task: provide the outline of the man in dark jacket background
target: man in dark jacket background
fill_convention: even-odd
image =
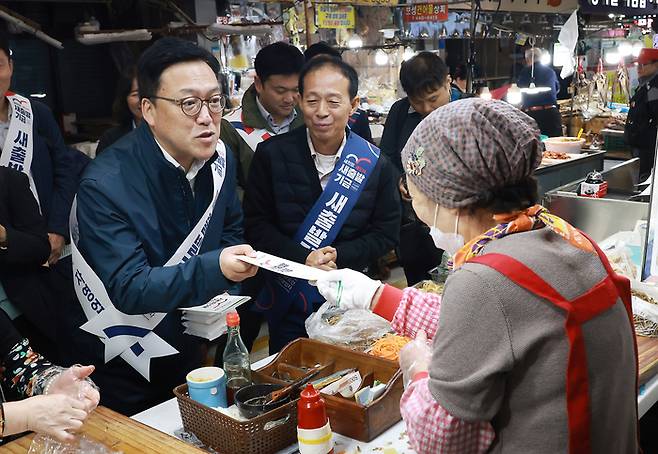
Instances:
[[[633,157],[640,157],[640,177],[642,181],[649,176],[654,166],[658,121],[658,49],[643,48],[637,60],[639,80],[640,84],[630,102],[630,106],[625,129],[625,142],[632,147]]]
[[[563,136],[561,117],[557,104],[557,95],[560,89],[560,84],[557,76],[552,67],[540,63],[542,55],[545,51],[542,49],[533,47],[525,51],[526,66],[520,72],[517,83],[519,88],[531,88],[532,83],[536,85],[536,90],[524,91],[522,109],[537,122],[542,134],[552,137]]]
[[[258,144],[270,137],[288,132],[303,125],[302,115],[298,108],[298,75],[304,63],[304,57],[300,50],[288,43],[276,42],[263,48],[257,53],[254,63],[256,76],[253,83],[244,93],[240,107],[225,115],[222,121],[221,138],[239,157],[238,185],[244,190],[251,160]]]
[[[73,249],[74,281],[80,302],[73,303],[65,320],[71,335],[69,342],[61,341],[73,362],[95,363],[94,381],[103,389],[103,404],[125,414],[134,414],[169,398],[173,387],[184,382],[189,371],[203,364],[203,340],[184,333],[179,308],[201,305],[257,271],[234,257],[253,252],[249,246],[242,244],[242,215],[236,191],[236,164],[234,155],[218,140],[223,103],[217,78],[219,64],[211,54],[190,42],[174,38],[163,38],[146,50],[139,60],[138,73],[143,121],[140,126],[110,147],[89,165],[82,179],[77,196],[77,248]],[[79,329],[88,319],[91,327]]]
[[[429,228],[417,219],[411,205],[411,200],[405,185],[405,178],[401,160],[401,152],[410,136],[422,119],[438,108],[449,103],[451,99],[451,87],[448,67],[438,55],[430,52],[422,52],[403,63],[400,70],[400,83],[408,96],[393,103],[386,121],[381,141],[381,150],[395,166],[399,180],[399,188],[402,200],[402,224],[400,228],[400,242],[398,250],[398,259],[403,268],[409,286],[430,278],[428,271],[440,264],[442,251],[436,248],[429,234]]]
[[[50,248],[45,221],[39,212],[39,207],[30,189],[28,178],[25,174],[13,169],[0,166],[0,310],[4,311],[21,333],[26,333],[35,349],[49,358],[57,356],[56,338],[57,324],[53,322],[56,314],[55,297],[48,286],[52,271],[49,267],[44,266],[50,253]]]
[[[59,260],[68,235],[68,223],[71,206],[77,188],[78,178],[74,152],[66,147],[58,126],[49,108],[40,102],[24,98],[23,103],[29,103],[32,113],[32,160],[30,168],[19,169],[33,180],[42,214],[46,221],[51,251],[48,261],[52,265]],[[26,143],[18,137],[7,137],[12,120],[16,120],[18,116],[7,97],[13,95],[9,91],[13,70],[13,60],[6,36],[0,35],[0,91],[3,95],[0,101],[0,147],[3,147],[3,153],[10,153],[9,140],[12,148],[19,143]]]
[[[347,200],[329,188],[335,188],[337,180],[354,189],[354,182],[347,182],[342,173],[347,160],[358,153],[371,162],[370,155],[378,156],[378,150],[347,128],[348,118],[358,104],[357,92],[358,78],[355,69],[340,60],[322,56],[312,59],[300,73],[301,106],[306,126],[260,143],[252,161],[244,203],[246,240],[256,249],[312,266],[325,269],[346,267],[362,270],[370,263],[390,251],[397,244],[400,218],[396,173],[386,157],[379,156],[363,185],[350,201],[355,204],[343,213],[344,223],[339,227],[339,221],[318,231],[316,222],[305,232],[309,217],[324,199],[329,199],[321,207],[338,206],[337,213],[347,206]],[[269,299],[274,288],[271,275],[266,275],[267,287],[257,302],[268,321],[270,336],[270,352],[277,352],[288,342],[306,335],[304,320],[324,301],[318,293],[309,292],[299,299],[296,292],[281,298]],[[337,236],[327,244],[320,240],[331,237],[331,232]],[[306,233],[317,235],[311,240]]]

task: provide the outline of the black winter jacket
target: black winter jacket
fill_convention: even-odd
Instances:
[[[306,128],[302,127],[285,134],[275,136],[258,145],[250,169],[244,203],[244,220],[245,238],[255,249],[289,259],[303,264],[310,252],[292,239],[296,232],[321,194],[322,190],[315,165],[308,146]],[[399,239],[400,207],[396,173],[387,158],[381,155],[358,200],[332,246],[337,249],[337,267],[363,270],[368,264],[384,255],[395,247]]]

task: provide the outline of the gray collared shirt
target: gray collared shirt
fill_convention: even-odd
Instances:
[[[265,108],[262,104],[256,95],[256,103],[259,110],[261,114],[275,134],[281,134],[286,133],[290,130],[290,126],[295,119],[297,115],[296,109],[293,109],[292,113],[279,124],[276,124],[272,116]]]
[[[311,139],[309,131],[307,129],[307,140],[311,155],[315,164],[322,189],[324,190],[329,182],[335,166],[340,158],[346,144],[347,137],[345,135],[335,155],[324,155],[317,153]]]

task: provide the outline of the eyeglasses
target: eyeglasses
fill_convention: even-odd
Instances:
[[[216,94],[207,99],[203,99],[194,96],[178,99],[155,96],[149,96],[150,99],[159,99],[168,101],[179,105],[183,113],[188,116],[196,116],[201,110],[204,103],[206,104],[210,112],[216,114],[222,112],[226,104],[226,100],[222,95]]]

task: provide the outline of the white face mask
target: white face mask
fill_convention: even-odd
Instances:
[[[436,220],[438,212],[438,204],[436,204],[433,224],[429,231],[436,247],[443,250],[451,255],[453,255],[463,247],[465,243],[463,236],[457,232],[459,219],[459,212],[456,218],[455,225],[455,229],[454,233],[447,233],[443,232],[436,227]]]

